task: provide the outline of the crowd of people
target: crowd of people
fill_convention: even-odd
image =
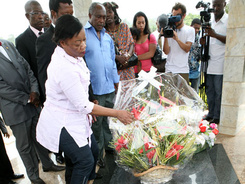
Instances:
[[[118,89],[119,81],[138,78],[138,73],[142,70],[149,72],[153,65],[152,60],[158,44],[163,52],[162,58],[163,63],[157,67],[160,72],[179,74],[198,92],[200,76],[200,65],[202,52],[201,45],[206,43],[206,39],[210,37],[210,57],[206,72],[206,90],[209,112],[206,118],[209,122],[219,123],[222,90],[223,70],[227,22],[228,16],[224,11],[226,4],[225,0],[213,0],[214,15],[211,20],[211,25],[202,30],[204,34],[200,34],[201,22],[198,18],[193,19],[191,26],[185,25],[186,9],[185,5],[177,2],[172,8],[172,15],[181,17],[179,21],[174,23],[176,28],[173,32],[173,37],[168,38],[163,36],[163,30],[160,26],[162,20],[166,19],[166,15],[160,15],[156,22],[158,29],[152,34],[146,14],[140,11],[136,13],[133,19],[131,29],[127,24],[123,23],[117,12],[119,6],[113,2],[98,3],[93,1],[88,11],[89,19],[83,26],[78,19],[73,16],[73,5],[71,0],[49,0],[50,17],[44,11],[37,0],[29,0],[25,5],[25,15],[30,24],[26,30],[16,38],[15,44],[0,38],[0,110],[5,124],[10,127],[16,140],[16,147],[26,169],[27,176],[33,184],[42,184],[46,183],[39,176],[39,159],[44,172],[56,172],[65,170],[65,179],[67,184],[85,184],[94,179],[103,177],[95,172],[96,165],[106,167],[104,159],[104,152],[109,155],[115,151],[108,145],[112,139],[107,117],[116,117],[125,125],[129,124],[134,121],[134,115],[126,110],[113,110],[113,102]],[[23,174],[15,174],[7,155],[1,135],[0,137],[1,160],[0,171],[0,183],[7,184],[15,184],[13,180],[23,177]],[[137,54],[138,60],[137,65],[128,67],[126,66],[133,54]],[[55,153],[57,163],[65,165],[55,165],[49,156],[50,152]],[[0,118],[0,126],[5,136],[9,136],[2,120]]]

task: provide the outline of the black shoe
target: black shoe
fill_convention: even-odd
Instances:
[[[219,124],[220,120],[218,119],[214,119],[209,122],[211,124],[212,123]]]
[[[209,122],[213,120],[214,119],[208,116],[207,115],[204,119],[203,117],[203,120],[209,121]]]
[[[31,180],[31,182],[33,184],[46,184],[41,178],[37,178],[39,179]]]
[[[53,171],[54,172],[58,172],[64,170],[65,170],[65,166],[58,166],[53,164],[50,168],[43,168],[43,171],[46,172]]]
[[[102,174],[96,173],[95,181],[96,179],[100,179],[104,176]]]
[[[56,155],[56,159],[57,163],[62,164],[64,164],[64,157],[61,155]]]
[[[105,168],[105,163],[103,159],[99,159],[97,162],[97,165],[101,168]]]
[[[24,177],[24,174],[13,174],[11,177],[11,179],[19,179]]]

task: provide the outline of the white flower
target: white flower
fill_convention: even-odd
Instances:
[[[204,139],[208,141],[209,140],[209,136],[203,133],[201,134],[204,138]]]
[[[205,138],[201,135],[197,135],[195,143],[196,141],[197,144],[201,144],[203,147],[205,143]]]
[[[207,120],[203,120],[201,123],[203,124],[203,126],[209,127],[209,122]]]
[[[216,136],[214,136],[216,135],[212,132],[209,133],[209,138],[212,140],[214,140]]]

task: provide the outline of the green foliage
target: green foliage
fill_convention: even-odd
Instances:
[[[151,32],[154,32],[157,28],[156,23],[156,19],[149,19],[149,27]]]
[[[192,20],[195,18],[199,18],[200,20],[200,15],[188,13],[190,14],[186,15],[185,20],[184,18],[184,23],[187,25],[191,25]]]
[[[229,12],[229,9],[230,3],[227,3],[226,8],[225,6],[225,11],[228,15]]]

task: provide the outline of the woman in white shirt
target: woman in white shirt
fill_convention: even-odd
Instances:
[[[90,83],[90,73],[82,57],[84,56],[86,47],[86,41],[85,32],[82,25],[77,18],[70,15],[65,15],[60,17],[57,21],[54,34],[54,40],[58,45],[53,54],[47,70],[46,93],[47,98],[40,116],[37,128],[37,140],[46,148],[53,152],[58,152],[59,148],[63,151],[68,162],[66,162],[66,182],[70,182],[72,184],[86,184],[90,180],[95,179],[95,170],[98,153],[98,148],[91,129],[92,118],[90,114],[95,115],[117,117],[122,123],[127,124],[131,123],[133,120],[133,114],[127,111],[111,109],[102,107],[93,103],[88,100],[88,87]],[[67,173],[72,173],[71,176]]]

